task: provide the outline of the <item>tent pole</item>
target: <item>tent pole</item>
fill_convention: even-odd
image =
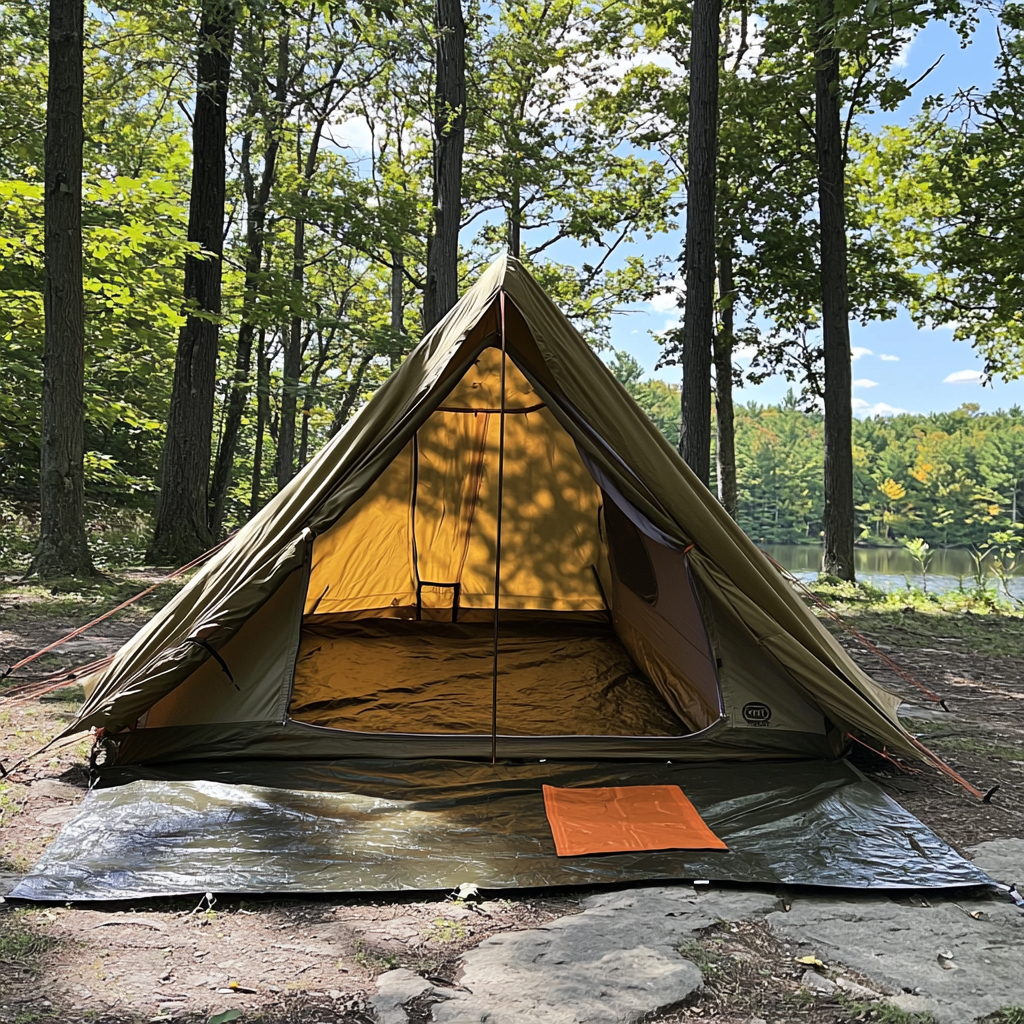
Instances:
[[[505,318],[505,294],[503,290],[499,292],[501,353],[498,473],[495,566],[492,674],[491,758],[492,765],[496,763],[498,672],[499,602],[501,570],[501,552],[505,423],[506,395],[506,341]]]

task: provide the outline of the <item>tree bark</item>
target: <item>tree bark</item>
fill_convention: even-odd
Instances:
[[[308,389],[303,403],[298,458],[298,466],[300,470],[305,466],[308,460],[310,418],[312,411],[312,398],[318,387],[324,361],[320,361],[314,368],[310,375]]]
[[[685,247],[685,298],[682,359],[683,373],[680,453],[705,486],[710,481],[711,413],[711,371],[714,331],[716,174],[720,30],[720,0],[694,0],[692,7],[689,84],[689,118],[687,148],[687,205]]]
[[[298,393],[302,371],[302,310],[305,261],[305,219],[299,216],[295,223],[292,275],[292,305],[293,315],[284,339],[283,372],[279,429],[277,446],[278,456],[278,489],[284,488],[295,474],[295,427]]]
[[[521,190],[519,185],[516,181],[512,186],[508,229],[510,254],[517,259],[521,258],[521,222],[522,218],[521,199]]]
[[[251,132],[242,140],[241,169],[247,212],[246,255],[243,305],[237,343],[234,372],[222,437],[215,464],[211,488],[209,520],[211,534],[216,539],[222,528],[226,498],[231,482],[238,439],[250,392],[253,342],[256,328],[254,321],[259,292],[265,240],[267,211],[276,176],[276,165],[280,144],[280,121],[285,105],[288,77],[288,53],[289,35],[286,28],[281,34],[278,45],[278,62],[274,117],[267,119],[267,143],[263,161],[263,173],[257,187],[251,167]]]
[[[460,0],[434,0],[434,23],[436,38],[432,231],[429,236],[424,301],[424,323],[427,331],[433,328],[458,300],[458,250],[462,200],[461,196],[466,108],[465,26]]]
[[[718,494],[720,503],[734,520],[737,514],[737,503],[733,385],[733,354],[735,339],[735,310],[736,291],[733,274],[733,253],[729,247],[724,247],[719,258],[719,291],[721,306],[721,327],[715,342],[716,447]]]
[[[404,253],[394,250],[391,254],[390,298],[390,326],[393,333],[396,337],[405,334],[404,315]],[[391,361],[392,370],[397,365],[393,355]]]
[[[213,256],[208,258],[186,257],[184,295],[188,313],[178,341],[154,537],[147,557],[156,564],[179,564],[191,560],[211,546],[207,505],[221,304],[222,261],[225,197],[226,121],[231,59],[237,13],[234,0],[203,0],[197,64],[197,90],[193,124],[193,166],[188,237]]]
[[[358,365],[340,406],[336,412],[334,420],[329,431],[329,437],[333,438],[342,430],[351,415],[359,396],[365,374],[373,357],[371,353],[363,356]]]
[[[307,222],[303,212],[295,218],[292,272],[292,318],[284,342],[283,381],[280,416],[280,427],[277,440],[278,468],[277,476],[279,489],[284,487],[295,475],[295,423],[302,372],[302,343],[305,267],[306,230]],[[311,135],[309,148],[303,161],[301,133],[296,137],[296,163],[303,168],[303,179],[300,188],[301,209],[305,208],[316,169],[319,149],[324,128],[331,111],[332,96],[341,67],[336,65],[323,97],[317,120]]]
[[[257,345],[257,380],[256,384],[257,406],[257,416],[249,515],[254,516],[259,509],[265,431],[269,417],[269,362],[266,357],[266,342],[265,329],[260,328]]]
[[[31,571],[44,578],[93,575],[84,522],[84,303],[82,257],[83,70],[84,0],[51,0],[49,12],[49,70],[46,111],[44,221],[45,278],[44,295],[45,327],[40,466],[41,529]]]
[[[820,268],[824,365],[824,573],[854,582],[854,513],[852,447],[852,378],[847,277],[847,251],[844,174],[845,168],[839,97],[840,53],[833,45],[835,0],[819,0],[815,86],[816,116],[815,128],[819,194],[820,239]]]

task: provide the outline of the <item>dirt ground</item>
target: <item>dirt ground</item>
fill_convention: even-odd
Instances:
[[[446,984],[455,983],[459,954],[495,932],[534,927],[577,908],[576,892],[464,903],[455,899],[247,899],[143,901],[133,905],[0,908],[0,1023],[157,1021],[370,1022],[367,1003],[375,975],[402,965]],[[885,614],[851,610],[848,619],[906,670],[946,701],[947,714],[848,636],[838,634],[849,651],[878,681],[912,702],[908,725],[979,790],[999,786],[990,804],[981,803],[944,775],[919,765],[895,765],[860,749],[854,759],[890,794],[961,851],[988,839],[1024,836],[1024,619],[1012,616],[926,613],[909,609]],[[847,995],[815,999],[799,982],[805,968],[762,923],[712,929],[685,954],[701,966],[707,983],[699,1000],[661,1019],[667,1024],[704,1019],[740,1024],[755,1020],[823,1024],[872,1019],[911,1022],[914,1017],[878,1017],[878,1009]],[[22,874],[38,859],[85,794],[88,742],[78,741],[33,760],[12,778],[0,781],[0,881]],[[50,593],[37,587],[0,586],[0,667],[14,662],[158,578],[139,571],[86,595]],[[72,717],[81,691],[75,686],[42,696],[0,699],[0,760],[9,766],[47,741]],[[113,652],[174,590],[165,589],[0,683],[0,693]]]

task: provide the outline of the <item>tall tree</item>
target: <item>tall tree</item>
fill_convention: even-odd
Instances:
[[[49,71],[46,114],[44,220],[45,226],[45,335],[40,472],[41,533],[32,568],[42,577],[90,575],[93,570],[84,527],[84,318],[82,221],[84,0],[51,0],[49,12]]]
[[[296,166],[301,172],[297,198],[297,214],[294,220],[291,275],[292,289],[290,300],[291,318],[284,346],[283,384],[281,398],[281,422],[278,440],[278,487],[283,488],[295,474],[295,426],[302,369],[308,206],[324,131],[329,118],[336,108],[335,92],[342,67],[340,62],[334,65],[327,82],[320,87],[319,103],[312,110],[313,122],[308,148],[304,153],[301,126],[296,133],[295,152]]]
[[[835,45],[836,19],[835,0],[819,0],[816,39],[815,99],[815,135],[817,159],[824,380],[824,535],[823,572],[846,580],[855,581],[854,552],[855,521],[853,487],[852,422],[852,372],[848,298],[844,139],[840,111],[840,52]]]
[[[689,128],[687,150],[687,212],[685,242],[685,298],[682,359],[683,371],[680,453],[705,486],[710,481],[711,375],[716,275],[715,226],[720,27],[720,0],[693,0],[692,11],[689,77]]]
[[[223,521],[226,498],[231,482],[239,433],[249,397],[253,343],[257,329],[257,307],[262,275],[267,216],[272,192],[275,183],[289,80],[289,27],[287,21],[279,29],[276,48],[276,76],[272,95],[265,92],[263,76],[247,66],[243,78],[250,97],[250,115],[256,122],[243,134],[240,157],[240,170],[247,215],[243,306],[237,341],[234,371],[210,488],[209,526],[214,538],[219,534]],[[261,174],[257,177],[254,168],[253,145],[257,127],[261,127],[265,138]],[[254,63],[251,52],[266,41],[255,39],[251,29],[246,31],[242,49],[248,63]]]
[[[737,492],[735,447],[733,385],[733,355],[735,340],[735,314],[736,292],[733,267],[733,253],[730,247],[723,247],[718,260],[720,324],[714,343],[717,482],[719,500],[730,516],[735,518],[737,513]]]
[[[218,356],[226,180],[227,106],[232,54],[237,15],[236,0],[203,0],[197,51],[197,84],[193,123],[193,166],[188,233],[189,241],[200,243],[204,255],[186,257],[184,293],[187,317],[179,334],[166,438],[161,465],[160,491],[154,535],[147,557],[157,564],[179,564],[190,560],[211,546],[207,502]]]
[[[633,53],[632,21],[620,7],[583,0],[504,0],[494,24],[472,48],[474,71],[470,81],[463,228],[476,220],[479,226],[468,248],[475,252],[492,253],[506,247],[528,265],[586,338],[598,344],[607,343],[609,314],[652,293],[660,260],[643,258],[629,246],[641,232],[648,237],[668,229],[678,182],[658,161],[642,158],[636,150],[646,147],[631,96],[624,96],[622,66]],[[571,238],[585,250],[574,266],[559,265],[553,257],[560,243]]]
[[[434,157],[432,223],[428,246],[424,302],[424,327],[429,331],[458,300],[458,251],[462,204],[462,185],[466,114],[466,28],[460,0],[434,0],[435,52]]]

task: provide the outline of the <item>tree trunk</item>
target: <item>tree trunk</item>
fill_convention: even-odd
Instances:
[[[428,246],[424,304],[424,323],[427,331],[433,328],[458,300],[458,247],[461,216],[461,197],[466,106],[465,27],[460,0],[434,0],[434,22],[436,41],[433,183],[433,224]]]
[[[852,371],[848,313],[846,225],[845,221],[844,156],[840,112],[839,79],[840,54],[833,46],[835,0],[819,0],[815,87],[816,111],[815,131],[818,172],[820,231],[820,265],[824,367],[824,535],[823,572],[845,580],[854,581],[854,514],[852,448]]]
[[[391,255],[390,304],[390,326],[393,333],[396,337],[405,333],[404,316],[404,254],[394,250]],[[392,356],[391,361],[392,370],[398,364]]]
[[[511,255],[517,259],[521,258],[521,222],[522,218],[521,201],[521,190],[518,183],[514,183],[512,187],[508,229],[509,233],[509,247]]]
[[[322,365],[322,361],[314,369],[310,376],[308,389],[303,402],[298,459],[298,466],[300,470],[306,465],[308,458],[309,436],[309,424],[312,407],[311,398],[315,393],[318,386]]]
[[[236,13],[235,0],[204,0],[197,61],[197,91],[193,123],[193,170],[190,200],[188,238],[212,254],[212,258],[186,257],[184,294],[188,316],[179,334],[154,537],[147,557],[156,564],[180,564],[198,556],[211,545],[207,504],[219,335],[225,195],[226,114]]]
[[[257,416],[252,479],[249,511],[250,519],[259,510],[264,442],[264,437],[269,417],[269,362],[266,357],[266,342],[265,329],[260,328],[257,346],[257,380],[256,384],[257,404]]]
[[[275,120],[268,125],[268,140],[263,162],[263,173],[257,188],[251,166],[251,131],[243,139],[241,158],[241,170],[247,210],[247,227],[244,296],[236,350],[235,366],[221,443],[216,459],[211,488],[209,523],[211,533],[215,539],[221,531],[227,494],[230,487],[238,438],[249,397],[253,339],[255,332],[254,316],[260,289],[260,274],[262,269],[267,211],[276,176],[276,164],[280,143],[280,117],[285,104],[288,76],[288,51],[289,35],[286,28],[279,38],[277,79],[275,93]]]
[[[347,422],[358,399],[366,371],[372,359],[372,353],[363,356],[354,374],[341,405],[337,411],[328,436],[332,438],[340,432]]]
[[[295,420],[302,373],[302,341],[305,268],[306,218],[301,214],[295,219],[292,273],[291,324],[284,340],[283,383],[280,416],[280,427],[277,440],[277,471],[278,489],[282,488],[295,476]],[[331,100],[341,65],[336,65],[324,95],[316,124],[311,135],[309,148],[303,162],[301,132],[296,139],[296,163],[303,168],[303,180],[300,191],[302,209],[308,201],[311,185],[316,169],[319,147],[326,122],[331,111]]]
[[[733,361],[736,293],[733,275],[733,255],[731,249],[724,247],[719,259],[719,290],[721,306],[721,329],[715,341],[716,446],[718,493],[720,502],[734,520],[737,514],[737,505],[733,387]]]
[[[283,488],[294,476],[295,442],[295,426],[298,393],[302,371],[302,313],[305,241],[305,219],[298,217],[295,224],[292,276],[292,306],[293,314],[289,329],[285,335],[283,366],[283,379],[278,440],[278,489]]]
[[[51,0],[49,11],[49,70],[46,113],[44,218],[45,224],[45,327],[40,466],[41,531],[31,570],[44,578],[93,575],[84,522],[84,304],[82,258],[83,64],[84,0]]]
[[[714,330],[716,173],[720,30],[720,0],[694,0],[692,11],[689,80],[689,118],[687,148],[687,203],[685,249],[685,298],[682,363],[683,367],[682,408],[680,453],[702,482],[708,486],[710,475],[711,418],[711,371]]]

